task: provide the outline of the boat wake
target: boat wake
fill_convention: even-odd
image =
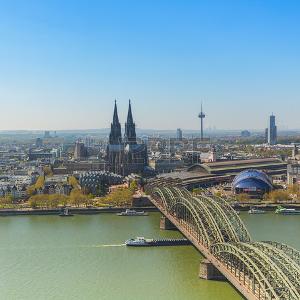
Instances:
[[[96,248],[115,247],[122,247],[126,245],[124,244],[100,244],[98,245],[69,245],[53,247],[41,246],[35,246],[13,247],[0,247],[0,251],[4,251],[23,250],[35,250],[58,249],[63,249],[82,248]]]
[[[84,247],[98,248],[109,247],[122,247],[126,245],[124,244],[99,244],[101,245],[97,245],[83,246]]]

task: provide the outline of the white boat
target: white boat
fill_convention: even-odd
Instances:
[[[143,237],[136,237],[138,238],[126,240],[125,245],[128,246],[138,247],[157,246],[171,246],[190,245],[191,243],[190,241],[184,238],[182,239],[147,239]]]
[[[59,215],[59,216],[64,217],[69,217],[74,215],[70,213],[69,214],[69,209],[68,208],[64,208],[63,210]]]
[[[130,239],[126,241],[125,240],[125,245],[128,246],[147,246],[151,245],[154,241],[153,239],[146,239],[143,237],[137,237],[134,239]]]
[[[281,206],[278,206],[275,212],[276,214],[289,215],[300,215],[300,210],[298,210],[291,208],[285,208]]]
[[[123,212],[119,213],[116,214],[119,216],[148,216],[148,213],[147,213],[143,211],[138,211],[127,209]]]
[[[265,211],[260,209],[254,208],[253,207],[247,212],[250,214],[264,214],[267,212]]]

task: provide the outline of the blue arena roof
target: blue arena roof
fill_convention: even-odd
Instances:
[[[251,169],[242,172],[236,176],[233,182],[233,187],[236,188],[246,188],[251,186],[255,186],[262,189],[263,188],[267,188],[271,189],[272,188],[272,184],[268,176],[263,172],[258,170]]]

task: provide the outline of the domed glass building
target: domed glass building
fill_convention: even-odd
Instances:
[[[238,194],[242,193],[246,193],[251,195],[252,196],[261,196],[266,193],[271,191],[273,188],[271,181],[267,175],[264,172],[257,170],[250,169],[252,170],[247,170],[242,172],[236,176],[234,180],[232,185],[234,193]]]

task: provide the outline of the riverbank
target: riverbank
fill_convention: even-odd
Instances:
[[[69,212],[73,214],[77,214],[86,215],[90,214],[109,213],[117,213],[125,210],[126,209],[132,209],[141,211],[141,210],[150,212],[153,211],[157,212],[158,211],[156,207],[151,207],[147,206],[149,207],[114,207],[94,208],[96,207],[88,208],[68,207]],[[57,215],[61,212],[61,208],[49,209],[37,209],[27,208],[23,208],[21,209],[0,209],[0,216],[6,216],[29,215]]]
[[[159,210],[153,206],[129,206],[127,207],[68,207],[70,213],[75,214],[87,215],[91,214],[108,213],[117,213],[123,211],[127,209],[141,210],[150,212],[153,211],[157,212]],[[11,208],[9,209],[0,209],[0,217],[3,216],[31,215],[57,215],[61,212],[61,208],[55,208],[51,209],[47,208],[40,209],[26,208]],[[291,204],[281,203],[271,204],[252,202],[254,203],[237,203],[232,207],[238,211],[248,211],[252,207],[256,207],[262,209],[266,211],[275,211],[278,206],[282,206],[288,208],[300,209],[300,204]]]
[[[300,204],[282,203],[274,203],[270,204],[253,202],[254,203],[238,203],[234,204],[233,208],[236,210],[241,211],[248,211],[251,207],[255,207],[268,211],[275,211],[279,205],[280,206],[287,208],[300,209]]]

